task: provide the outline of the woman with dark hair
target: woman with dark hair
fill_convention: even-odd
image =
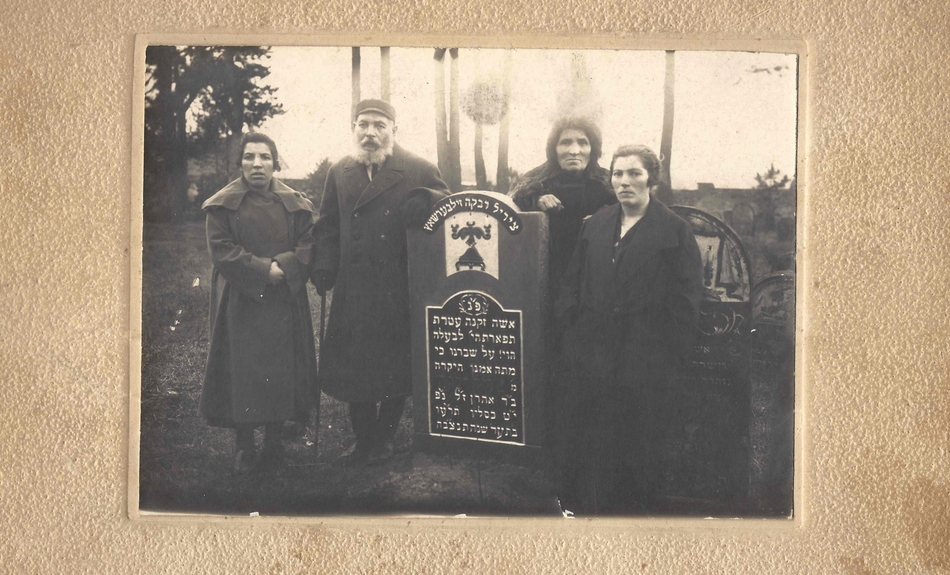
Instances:
[[[264,467],[279,465],[283,451],[280,440],[284,420],[308,421],[311,406],[320,399],[316,384],[316,363],[311,316],[306,287],[313,244],[313,206],[309,200],[272,176],[281,169],[274,140],[259,132],[244,135],[238,164],[243,174],[205,202],[207,240],[212,261],[210,346],[199,409],[211,426],[234,428],[236,433],[233,467],[236,473],[246,472],[255,461],[254,427],[265,425],[264,444],[259,463]]]
[[[581,117],[566,117],[555,122],[548,136],[546,148],[547,161],[524,174],[514,185],[509,194],[522,211],[546,211],[549,219],[549,292],[555,297],[563,273],[575,245],[583,220],[604,206],[617,202],[609,188],[609,173],[597,163],[602,153],[602,138],[600,130],[591,120]]]
[[[610,168],[612,186],[619,203],[599,211],[585,222],[575,251],[564,275],[560,295],[556,305],[558,320],[566,328],[562,346],[570,369],[562,387],[556,390],[558,430],[562,430],[557,456],[562,473],[560,494],[569,510],[592,513],[652,511],[661,470],[660,459],[677,359],[692,344],[702,292],[702,265],[698,246],[689,225],[651,195],[660,181],[660,159],[646,146],[622,146],[614,153]]]

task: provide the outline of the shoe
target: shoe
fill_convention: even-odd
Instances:
[[[380,465],[392,459],[394,452],[394,444],[393,440],[385,440],[376,444],[369,456],[369,465]]]
[[[243,475],[249,472],[252,468],[254,464],[254,459],[255,459],[253,451],[247,451],[243,449],[238,449],[235,454],[232,465],[232,472],[236,475]]]
[[[356,467],[366,464],[370,455],[370,449],[367,448],[359,442],[356,442],[342,454],[340,460],[345,466]]]
[[[307,432],[307,428],[304,423],[295,421],[285,422],[281,431],[282,440],[295,440],[304,437]]]
[[[284,455],[284,447],[280,443],[270,446],[265,446],[262,452],[256,467],[258,471],[271,471],[280,468],[283,463]]]

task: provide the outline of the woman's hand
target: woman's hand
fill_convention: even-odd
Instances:
[[[272,261],[269,272],[269,280],[272,285],[276,285],[284,281],[285,275],[283,271],[277,263],[276,261]]]
[[[564,208],[558,198],[551,194],[546,194],[539,197],[537,201],[538,208],[542,211],[548,212],[549,211],[557,212]]]

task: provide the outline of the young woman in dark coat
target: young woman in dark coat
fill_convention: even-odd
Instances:
[[[651,195],[660,179],[660,162],[655,153],[645,146],[621,146],[611,161],[611,183],[619,203],[602,209],[586,221],[564,278],[557,306],[558,321],[565,327],[563,347],[570,371],[554,394],[557,399],[556,416],[561,436],[556,444],[561,476],[560,494],[566,509],[583,513],[640,512],[652,510],[661,473],[660,457],[670,405],[676,399],[670,396],[678,356],[689,348],[694,337],[702,291],[702,265],[698,247],[690,226]]]
[[[280,464],[282,449],[280,438],[284,420],[306,421],[311,407],[320,399],[316,383],[316,360],[311,316],[306,287],[313,245],[313,206],[306,197],[273,178],[273,172],[280,169],[276,145],[268,136],[251,132],[242,138],[241,176],[205,201],[207,240],[213,265],[212,279],[210,348],[199,408],[210,425],[237,429],[233,466],[236,473],[246,472],[255,460],[254,427],[265,425],[264,446],[259,463],[265,468]]]

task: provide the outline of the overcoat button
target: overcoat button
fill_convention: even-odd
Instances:
[[[615,306],[613,311],[615,312],[613,313],[620,313],[621,310],[619,306]]]
[[[354,212],[352,216],[354,218],[358,218],[360,215],[360,213],[358,212]]]
[[[384,215],[389,216],[390,214],[391,213],[389,209],[387,209],[384,211]]]
[[[382,239],[386,239],[386,236],[387,235],[383,234],[379,237]]]

